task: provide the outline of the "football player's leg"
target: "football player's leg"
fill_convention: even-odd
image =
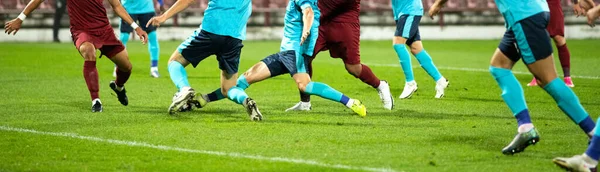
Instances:
[[[157,28],[153,26],[146,27],[147,22],[156,14],[153,11],[152,13],[140,14],[138,18],[142,29],[148,33],[148,50],[150,55],[151,67],[150,73],[152,77],[159,77],[158,69],[159,51],[160,49],[156,30]]]
[[[168,62],[168,70],[172,81],[178,89],[179,90],[180,90],[185,87],[190,87],[187,74],[185,67],[191,63],[188,61],[176,50],[177,51],[174,51],[170,58]]]
[[[506,31],[500,44],[496,50],[491,60],[490,71],[492,75],[498,84],[502,92],[501,96],[509,108],[516,119],[518,124],[518,133],[510,144],[501,150],[505,154],[513,154],[521,152],[527,147],[538,142],[539,140],[539,135],[533,125],[530,118],[522,87],[514,75],[511,70],[515,63],[520,59],[520,55],[518,54],[517,47],[515,47],[515,39],[513,31]]]
[[[564,111],[574,122],[580,126],[583,131],[591,137],[595,124],[582,106],[574,92],[557,76],[552,55],[552,47],[548,33],[545,29],[545,24],[544,19],[548,17],[548,13],[542,13],[528,18],[514,25],[513,28],[519,49],[525,63],[526,63],[529,70],[538,80],[538,85],[551,95],[557,103],[560,109]]]
[[[581,155],[576,155],[572,157],[558,157],[553,159],[553,162],[562,168],[566,169],[570,171],[595,171],[596,167],[597,167],[600,156],[600,133],[597,131],[595,131],[586,151]],[[597,128],[600,123],[595,125]]]
[[[410,54],[406,47],[407,43],[411,37],[411,30],[414,30],[413,23],[415,16],[403,15],[396,21],[396,29],[393,40],[393,47],[399,59],[401,67],[405,76],[405,85],[403,90],[400,96],[401,99],[410,98],[413,94],[418,89],[417,84],[414,78]],[[413,34],[417,32],[412,31]]]
[[[445,93],[445,90],[449,84],[449,81],[444,77],[443,77],[434,64],[430,55],[423,49],[422,43],[423,42],[419,41],[420,37],[418,31],[417,32],[417,34],[414,39],[418,41],[416,41],[410,44],[411,50],[411,51],[415,56],[419,62],[422,68],[433,78],[436,83],[436,88],[435,86],[436,93],[435,98],[440,98],[444,97]]]
[[[560,61],[563,73],[564,81],[569,87],[574,87],[573,81],[572,81],[570,73],[570,69],[571,65],[570,63],[571,59],[569,50],[566,43],[566,39],[561,35],[557,35],[553,37],[557,50],[558,50],[559,60]]]
[[[338,91],[326,84],[318,82],[312,82],[310,78],[307,73],[297,73],[293,75],[293,77],[297,84],[298,88],[302,91],[311,95],[316,95],[326,99],[342,103],[342,104],[351,109],[360,116],[362,117],[366,116],[366,108],[360,101],[355,99],[351,99],[342,93]]]
[[[84,42],[78,47],[81,55],[84,59],[83,74],[92,100],[98,99],[99,95],[98,74],[96,66],[96,51],[95,47],[92,43],[88,42]]]
[[[110,88],[117,94],[118,99],[121,104],[127,106],[128,104],[128,99],[126,94],[126,90],[124,85],[130,77],[132,68],[132,65],[128,57],[128,53],[127,52],[122,45],[117,46],[113,46],[113,49],[122,50],[118,53],[114,55],[110,54],[106,54],[112,62],[117,66],[116,73],[116,79],[109,84]],[[102,48],[104,49],[106,47],[106,46]]]

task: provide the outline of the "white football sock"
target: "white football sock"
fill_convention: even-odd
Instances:
[[[534,128],[534,125],[532,123],[528,123],[526,124],[520,125],[518,128],[518,132],[521,133],[527,132]]]

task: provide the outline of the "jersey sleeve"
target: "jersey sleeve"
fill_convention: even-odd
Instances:
[[[296,5],[300,7],[301,7],[302,10],[307,9],[305,8],[311,7],[311,4],[314,3],[316,4],[316,0],[294,0]]]

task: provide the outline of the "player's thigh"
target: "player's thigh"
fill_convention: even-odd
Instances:
[[[409,45],[413,42],[415,41],[416,37],[418,34],[418,27],[420,22],[421,16],[407,15],[401,15],[396,22],[396,30],[394,34],[393,44],[405,44]]]
[[[559,36],[564,36],[564,23],[565,25],[564,17],[564,13],[563,13],[561,5],[558,3],[549,3],[550,15],[549,21],[547,27],[547,32],[548,30],[550,36],[552,37]],[[561,45],[563,44],[558,44]]]
[[[109,58],[120,70],[124,70],[129,71],[132,69],[132,65],[130,61],[128,56],[128,52],[124,49],[122,51]]]
[[[549,35],[546,29],[548,23],[549,13],[543,12],[529,17],[518,22],[514,24],[511,28],[514,34],[516,40],[516,44],[520,54],[525,64],[530,64],[534,63],[539,60],[547,58],[552,55],[552,51],[553,51]]]
[[[504,34],[497,48],[492,57],[490,64],[495,67],[501,68],[512,69],[512,68],[516,62],[520,60],[521,56],[517,47],[515,35],[514,35],[513,31],[509,30],[507,30]]]
[[[211,55],[216,54],[218,46],[213,38],[216,35],[197,29],[184,41],[179,45],[176,51],[177,53],[174,52],[171,57],[170,61],[180,58],[179,54],[180,55],[195,68],[201,61],[205,59]],[[232,73],[238,73],[236,71]],[[176,60],[180,62],[180,60]]]
[[[141,28],[148,33],[150,33],[156,30],[157,28],[155,26],[151,25],[147,27],[146,26],[148,22],[151,18],[155,16],[155,13],[153,12],[150,13],[138,14],[138,20]]]
[[[284,60],[290,67],[294,65],[293,58],[290,60],[285,60],[285,56],[294,56],[294,51],[285,51],[274,54],[270,55],[263,59],[249,70],[245,74],[246,78],[252,80],[253,83],[261,81],[267,78],[278,76],[283,74],[290,73],[288,67],[284,64]],[[294,68],[291,69],[294,70]],[[252,81],[247,81],[250,82]]]
[[[333,41],[335,43],[330,46],[330,53],[332,57],[338,57],[342,59],[346,65],[353,65],[360,64],[360,24],[356,23],[357,24],[351,23],[340,23],[338,27],[339,31],[335,35],[340,39]]]
[[[172,61],[176,61],[180,63],[181,65],[185,67],[186,66],[190,64],[190,62],[186,60],[178,50],[175,50],[170,57],[168,61],[168,63],[171,63]]]
[[[224,37],[220,36],[220,38],[214,38],[217,39],[222,39],[219,41],[215,41],[221,43],[219,46],[221,47],[219,51],[218,50],[216,54],[219,64],[219,68],[224,71],[231,74],[236,73],[238,73],[239,68],[239,64],[241,53],[243,47],[242,40],[230,37]]]

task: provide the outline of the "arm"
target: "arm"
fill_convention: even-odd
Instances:
[[[112,7],[114,12],[127,23],[131,25],[131,27],[135,30],[136,34],[140,37],[140,40],[142,40],[143,44],[147,43],[147,33],[140,28],[130,16],[125,9],[121,4],[119,0],[108,0]]]
[[[441,9],[445,4],[448,0],[436,0],[432,6],[431,7],[428,13],[431,18],[432,20],[433,18],[433,17],[437,15],[441,10]]]
[[[302,19],[304,24],[303,27],[301,40],[300,44],[302,45],[305,40],[307,39],[310,34],[311,29],[314,22],[314,12],[310,4],[306,3],[302,6],[303,19],[302,17]]]
[[[591,9],[587,12],[588,24],[592,27],[596,26],[595,25],[594,23],[596,19],[600,16],[600,6],[595,6],[595,7]]]
[[[154,17],[148,21],[147,26],[153,25],[156,26],[160,26],[161,22],[162,23],[176,14],[182,11],[187,8],[190,4],[194,2],[194,0],[179,0],[177,1],[164,13],[159,16]]]
[[[577,17],[581,16],[586,15],[586,9],[582,8],[579,3],[580,1],[584,1],[588,4],[591,4],[593,8],[595,5],[595,4],[593,0],[572,0],[573,8],[574,12]]]
[[[10,21],[5,23],[5,33],[9,34],[13,33],[13,35],[16,34],[21,27],[21,25],[25,18],[30,15],[33,11],[39,7],[39,5],[45,0],[31,0],[27,5],[20,15],[16,18]]]

